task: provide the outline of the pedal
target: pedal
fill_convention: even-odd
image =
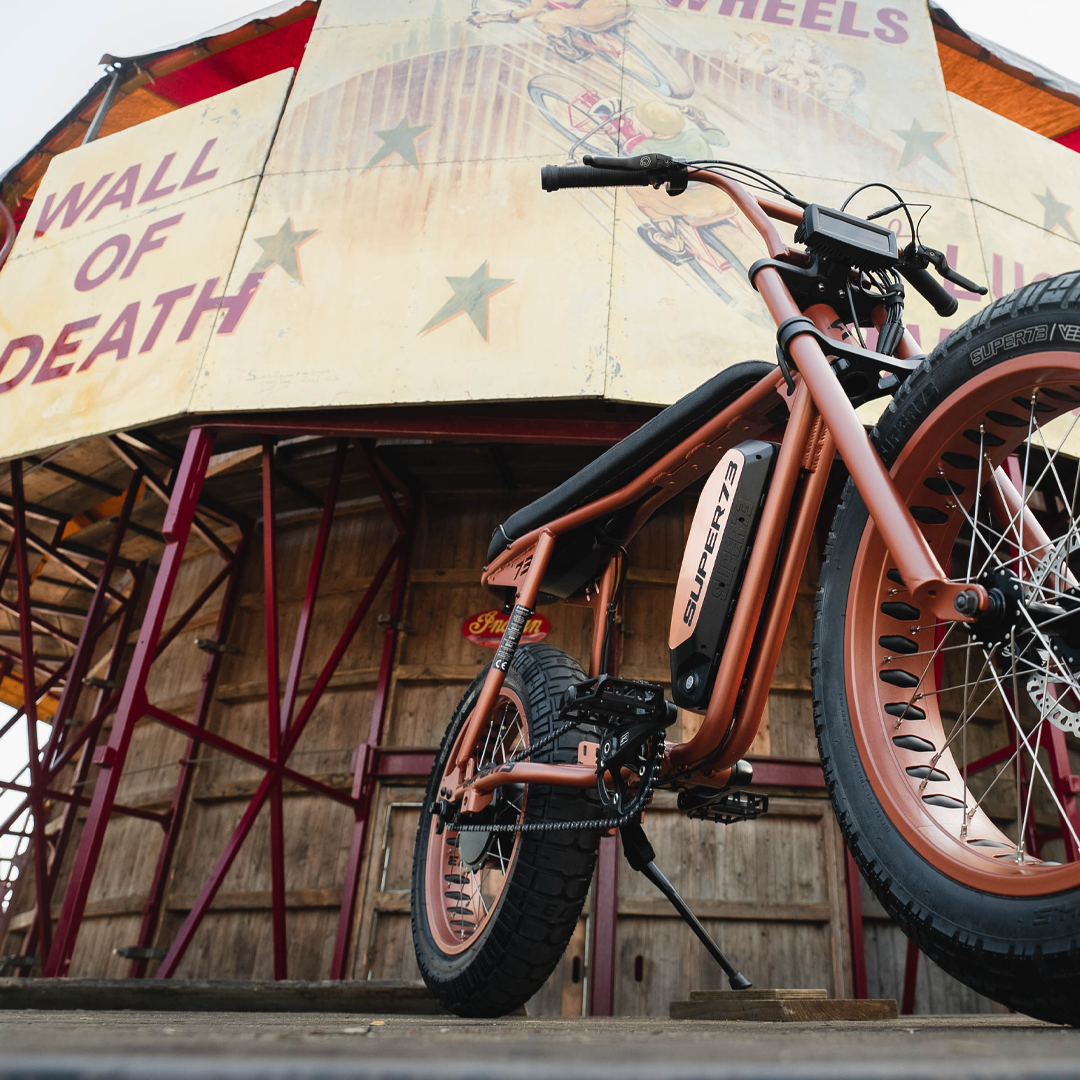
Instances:
[[[717,794],[711,800],[700,802],[686,796],[693,796],[700,788],[680,793],[678,801],[679,809],[684,811],[690,819],[709,820],[719,824],[729,825],[737,822],[756,819],[768,811],[769,795],[745,790],[724,791]]]
[[[605,674],[571,685],[564,694],[561,712],[562,719],[576,718],[605,726],[623,726],[641,723],[652,725],[650,730],[669,727],[677,718],[677,708],[671,703],[665,701],[662,685],[644,681],[622,679]]]
[[[569,686],[565,693],[560,714],[560,722],[572,719],[580,723],[588,723],[604,729],[598,753],[600,761],[609,762],[624,749],[634,746],[658,731],[670,726],[678,717],[677,707],[665,700],[663,686],[645,681],[621,679],[606,674]]]

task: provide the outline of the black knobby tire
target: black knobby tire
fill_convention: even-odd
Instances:
[[[444,1007],[461,1016],[496,1017],[518,1009],[542,987],[561,958],[578,923],[594,870],[600,834],[594,830],[556,830],[522,834],[494,910],[464,951],[450,956],[440,948],[427,917],[427,868],[432,810],[452,747],[477,698],[488,670],[486,666],[466,691],[449,724],[435,759],[417,834],[412,877],[412,930],[417,962],[427,986]],[[546,644],[520,645],[505,682],[525,706],[530,745],[554,731],[565,688],[587,677],[578,663],[563,651]],[[588,820],[602,815],[595,791],[529,785],[525,805],[524,822]],[[573,728],[552,745],[537,752],[530,760],[552,763],[576,763],[581,732]]]
[[[868,517],[866,507],[850,479],[833,522],[816,604],[812,666],[815,726],[826,782],[841,829],[861,871],[888,913],[931,959],[956,978],[994,1000],[1035,1017],[1060,1023],[1080,1024],[1080,888],[1038,896],[1001,895],[969,887],[931,863],[905,839],[873,787],[856,742],[845,667],[854,650],[847,644],[849,596]],[[1080,385],[1080,273],[1071,273],[1028,286],[984,309],[937,347],[899,391],[871,436],[887,466],[891,467],[930,414],[971,381],[1004,362],[1024,363],[1024,355],[1040,352],[1076,353],[1076,383]],[[852,678],[875,678],[873,674],[852,671]]]

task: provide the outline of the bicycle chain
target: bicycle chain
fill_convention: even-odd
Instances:
[[[649,799],[661,764],[663,752],[663,740],[657,740],[657,747],[652,755],[647,772],[631,805],[623,814],[598,818],[561,821],[521,822],[509,824],[480,824],[447,822],[446,829],[457,832],[530,833],[600,828],[605,830],[620,827],[637,819]],[[524,760],[526,755],[544,749],[578,724],[578,720],[572,720],[537,742],[534,746],[526,747],[500,764],[499,768]]]

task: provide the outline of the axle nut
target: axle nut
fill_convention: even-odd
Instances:
[[[954,601],[954,606],[958,613],[967,616],[974,616],[978,613],[979,605],[978,594],[972,590],[966,590],[957,594]]]

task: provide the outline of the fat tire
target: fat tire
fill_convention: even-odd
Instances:
[[[543,986],[564,953],[580,917],[594,871],[600,832],[593,830],[560,830],[523,834],[495,911],[467,950],[454,956],[442,952],[431,934],[426,917],[426,865],[431,813],[451,750],[489,671],[486,666],[471,684],[454,713],[439,748],[420,817],[412,872],[412,931],[418,966],[426,985],[445,1008],[463,1017],[498,1017],[521,1007]],[[525,706],[530,743],[535,743],[555,729],[565,688],[587,677],[580,665],[565,652],[547,644],[520,645],[506,680]],[[565,821],[598,817],[600,810],[597,796],[586,790],[529,785],[525,821]],[[581,733],[574,728],[532,759],[551,763],[575,763]]]
[[[864,771],[852,729],[845,684],[845,616],[854,563],[867,519],[867,509],[850,479],[832,525],[816,603],[812,663],[815,729],[826,782],[842,833],[865,879],[886,910],[921,950],[945,971],[987,997],[1034,1017],[1058,1023],[1080,1024],[1080,888],[1035,898],[997,896],[966,887],[928,863],[905,841],[879,801]],[[1050,350],[1080,352],[1080,273],[1068,273],[1027,286],[984,309],[941,343],[898,391],[871,436],[887,467],[934,409],[974,376],[1017,355]],[[1012,332],[1050,324],[1068,328],[1049,343],[1015,344],[1026,335],[1007,336]]]

